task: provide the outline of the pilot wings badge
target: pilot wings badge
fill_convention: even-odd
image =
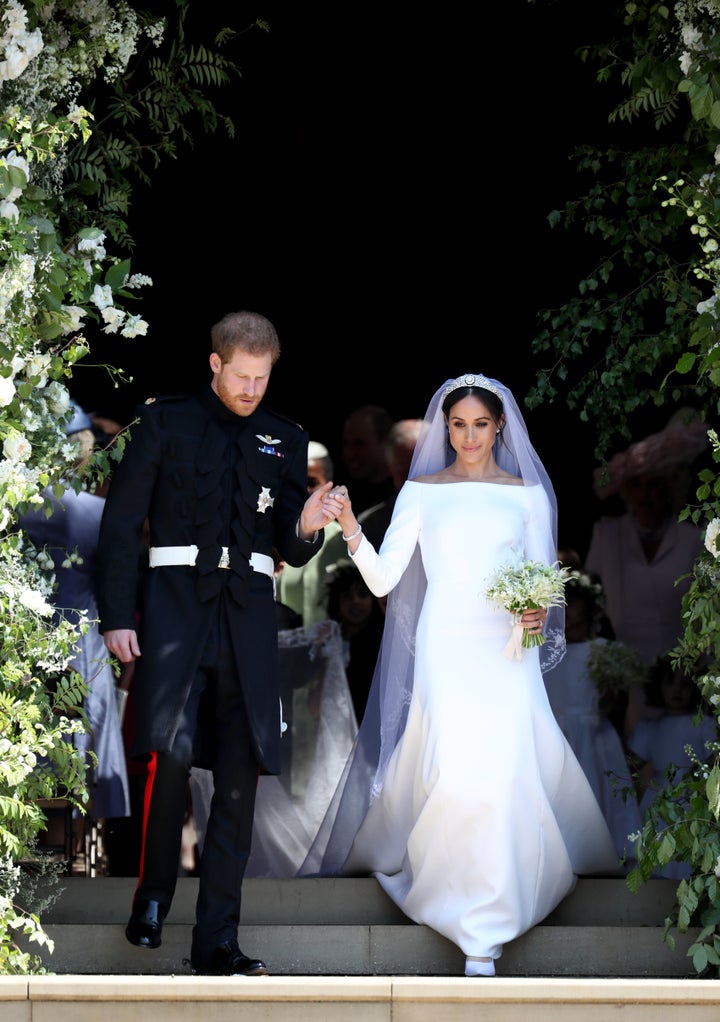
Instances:
[[[274,447],[282,442],[280,439],[274,439],[268,434],[264,435],[256,434],[256,438],[261,441],[262,445],[257,449],[262,453],[284,458],[284,454]]]

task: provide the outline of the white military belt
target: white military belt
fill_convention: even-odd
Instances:
[[[174,566],[178,565],[195,566],[199,549],[195,544],[185,546],[166,546],[149,548],[149,564],[151,568],[163,566]],[[254,571],[263,573],[272,578],[274,574],[274,562],[271,556],[256,552],[252,552],[249,559],[249,563]],[[229,548],[223,546],[221,556],[217,568],[230,569]]]

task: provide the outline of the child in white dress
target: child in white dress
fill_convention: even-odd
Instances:
[[[574,569],[569,575],[565,586],[566,606],[565,620],[566,654],[560,663],[543,677],[553,712],[587,777],[611,831],[619,856],[627,862],[632,853],[632,842],[627,837],[640,829],[641,818],[631,770],[619,731],[608,715],[613,710],[601,701],[600,692],[592,679],[588,664],[594,647],[609,640],[601,635],[604,610],[603,589],[598,579],[585,571]]]

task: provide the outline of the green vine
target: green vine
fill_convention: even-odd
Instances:
[[[67,486],[92,489],[104,481],[123,452],[126,432],[95,454],[81,476],[75,469],[76,450],[64,433],[69,414],[68,384],[75,369],[110,333],[129,338],[145,335],[149,324],[141,316],[141,290],[153,281],[131,268],[128,217],[135,185],[146,184],[162,159],[175,158],[202,133],[235,130],[231,117],[217,109],[214,96],[241,74],[235,59],[222,52],[253,29],[269,29],[259,19],[242,30],[223,28],[211,43],[187,37],[186,27],[191,0],[175,0],[175,22],[135,10],[123,0],[95,0],[83,5],[70,0],[7,0],[0,8],[0,450],[0,914],[0,974],[45,972],[37,947],[53,948],[38,915],[56,871],[43,857],[38,838],[48,824],[41,802],[64,797],[83,813],[88,801],[85,757],[74,748],[73,737],[87,729],[83,706],[88,684],[72,668],[79,640],[91,624],[82,613],[77,625],[53,612],[54,563],[31,544],[18,525],[20,515],[38,505],[51,512],[50,494],[60,495]],[[105,366],[117,384],[124,380],[121,371]]]
[[[646,404],[695,407],[707,423],[715,466],[720,460],[716,423],[720,405],[720,23],[720,0],[681,0],[673,5],[641,0],[616,5],[617,36],[610,41],[579,50],[579,59],[598,63],[597,84],[617,83],[622,95],[607,115],[619,138],[607,148],[581,147],[574,153],[578,172],[587,185],[585,193],[549,215],[550,226],[584,232],[590,253],[574,296],[558,308],[541,310],[532,349],[541,367],[526,402],[530,408],[561,398],[595,429],[596,457],[604,462],[618,440],[632,439],[632,416]],[[645,814],[642,829],[634,838],[635,864],[626,881],[635,892],[672,860],[687,864],[690,876],[678,884],[674,905],[665,922],[664,939],[674,949],[674,932],[699,931],[688,953],[698,974],[720,977],[720,743],[714,741],[703,758],[691,754],[692,768],[683,773],[672,767]],[[696,479],[695,498],[679,515],[705,530],[705,549],[697,560],[682,608],[683,634],[671,657],[673,665],[695,672],[705,705],[720,717],[720,471],[703,466]]]

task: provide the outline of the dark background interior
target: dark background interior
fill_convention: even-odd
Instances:
[[[576,144],[606,140],[610,99],[575,53],[577,45],[606,39],[610,17],[569,2],[507,0],[496,7],[434,5],[412,15],[383,6],[337,4],[329,11],[298,5],[197,4],[204,25],[245,24],[260,16],[270,22],[271,32],[248,32],[236,49],[243,77],[216,101],[235,120],[236,137],[204,136],[154,173],[151,189],[137,188],[129,230],[136,240],[132,269],[154,278],[138,308],[151,325],[146,337],[128,340],[98,336],[90,358],[76,369],[71,389],[86,408],[128,422],[137,403],[152,395],[194,391],[207,380],[210,325],[227,312],[245,307],[267,314],[279,331],[283,351],[265,400],[299,422],[338,458],[342,422],[348,411],[365,402],[385,405],[396,418],[422,416],[431,394],[448,377],[480,371],[511,386],[521,406],[539,367],[530,350],[538,309],[564,303],[574,292],[582,256],[578,238],[548,227],[547,214],[579,192],[571,155]],[[560,402],[526,415],[531,435],[554,481],[560,504],[561,542],[585,550],[593,517],[610,509],[592,497],[593,432]],[[134,380],[116,389],[103,369],[89,367],[104,362],[122,367]]]

